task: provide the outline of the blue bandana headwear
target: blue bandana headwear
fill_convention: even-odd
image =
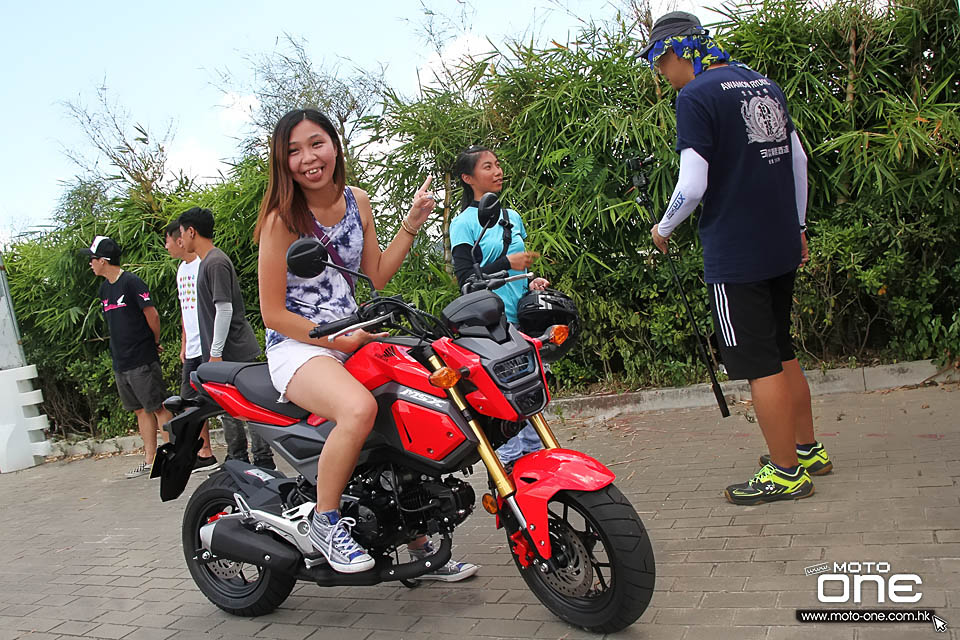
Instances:
[[[653,44],[647,55],[648,62],[653,69],[657,59],[667,51],[667,47],[671,47],[678,58],[690,60],[693,65],[694,76],[698,75],[712,64],[730,61],[730,55],[704,30],[704,34],[677,36],[670,36]]]

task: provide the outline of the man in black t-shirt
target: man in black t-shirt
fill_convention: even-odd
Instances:
[[[95,275],[105,278],[99,288],[99,297],[110,334],[110,346],[116,383],[123,408],[135,412],[140,433],[144,443],[144,461],[125,475],[132,478],[150,473],[157,447],[157,429],[165,424],[172,416],[162,405],[168,394],[162,375],[157,353],[162,350],[160,344],[160,320],[146,284],[139,278],[119,267],[120,248],[111,238],[97,235],[90,247],[81,251],[89,260],[91,269]]]
[[[789,325],[796,268],[808,260],[805,225],[807,191],[806,158],[781,89],[770,79],[732,60],[693,14],[677,11],[662,16],[652,27],[649,43],[639,53],[676,88],[677,148],[680,155],[680,172],[674,193],[661,221],[650,230],[654,243],[665,254],[672,231],[703,201],[699,230],[704,258],[704,269],[721,356],[731,379],[749,379],[756,415],[770,453],[760,458],[761,470],[748,482],[728,486],[725,495],[730,502],[747,505],[812,496],[814,489],[810,476],[830,473],[833,464],[814,434],[809,387],[793,351]]]
[[[203,361],[254,362],[262,352],[250,325],[245,316],[245,308],[235,269],[229,258],[212,243],[214,223],[212,211],[195,207],[181,214],[180,221],[182,246],[188,251],[195,252],[201,259],[197,280],[197,305]],[[243,421],[223,415],[221,419],[228,448],[227,460],[236,459],[248,461],[247,442]],[[254,465],[269,469],[275,469],[272,452],[268,443],[254,431],[250,431],[250,441]]]

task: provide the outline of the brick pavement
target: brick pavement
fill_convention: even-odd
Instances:
[[[752,507],[729,506],[720,495],[725,485],[747,479],[763,446],[748,405],[735,405],[732,418],[722,420],[715,408],[627,414],[607,421],[581,418],[553,421],[560,439],[601,459],[618,474],[617,484],[632,501],[650,531],[657,557],[657,593],[642,619],[618,637],[659,639],[728,638],[781,640],[811,637],[847,639],[960,638],[960,417],[960,388],[950,386],[815,397],[816,427],[836,463],[834,474],[816,480],[817,495],[807,500]],[[593,635],[559,622],[533,598],[516,572],[491,518],[479,510],[457,531],[455,554],[484,565],[478,577],[457,585],[429,584],[414,590],[392,585],[358,588],[324,588],[302,583],[276,613],[255,619],[237,619],[211,605],[195,587],[184,564],[178,528],[187,497],[165,504],[159,501],[156,481],[121,477],[138,459],[127,456],[52,464],[0,477],[0,640],[70,640],[78,637],[117,640],[286,640],[497,637],[512,638],[585,638]],[[825,607],[816,603],[816,579],[803,575],[803,568],[823,561],[888,561],[894,570],[921,575],[923,599],[910,607],[935,608],[952,626],[945,635],[934,635],[931,625],[799,625],[794,616],[795,607]],[[188,492],[202,480],[193,478]]]

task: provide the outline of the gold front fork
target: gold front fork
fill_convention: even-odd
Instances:
[[[478,450],[482,460],[488,469],[500,496],[505,499],[515,493],[515,486],[505,470],[482,428],[474,419],[469,419],[467,422],[478,441]],[[470,410],[463,396],[457,388],[453,387],[446,390],[448,395],[462,413]],[[437,356],[433,355],[428,359],[432,367],[437,370],[444,366]]]
[[[556,438],[542,414],[543,413],[539,413],[529,418],[532,425],[542,441],[546,449],[550,449],[561,448]]]

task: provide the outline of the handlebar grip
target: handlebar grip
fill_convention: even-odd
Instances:
[[[318,338],[327,336],[338,332],[360,321],[356,313],[351,315],[331,322],[316,326],[307,334],[312,338]]]

